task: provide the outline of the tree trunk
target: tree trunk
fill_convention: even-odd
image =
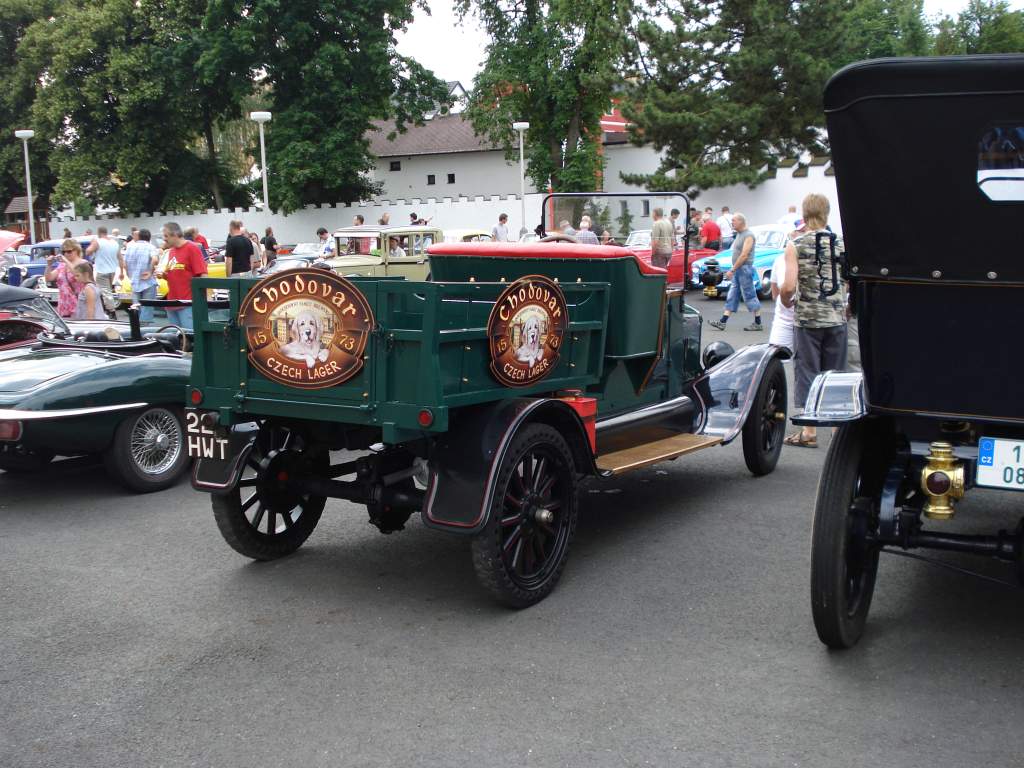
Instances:
[[[224,205],[223,197],[219,185],[219,181],[217,157],[213,129],[213,122],[208,113],[204,115],[204,135],[207,146],[209,163],[209,183],[210,191],[213,197],[215,208],[219,210],[223,209]]]

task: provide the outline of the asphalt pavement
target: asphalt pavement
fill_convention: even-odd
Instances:
[[[828,438],[818,450],[786,448],[774,474],[756,480],[746,470],[738,442],[583,488],[579,529],[562,583],[546,601],[521,613],[497,607],[475,582],[467,540],[425,529],[414,516],[406,531],[385,537],[367,524],[365,509],[334,500],[307,544],[293,556],[271,563],[252,563],[228,548],[215,528],[208,498],[183,483],[167,491],[138,497],[118,489],[95,461],[58,461],[44,477],[0,477],[0,766],[439,766],[921,766],[1020,766],[1024,752],[1024,621],[1020,592],[903,558],[883,557],[867,634],[851,652],[829,652],[816,640],[809,609],[809,535],[814,493]],[[1012,496],[974,491],[951,525],[1014,528],[1020,513]],[[768,335],[743,332],[744,310],[725,334],[706,327],[704,341],[721,337],[737,346]],[[1010,567],[974,559],[953,560],[1007,578]],[[717,316],[722,302],[693,301],[709,319]]]

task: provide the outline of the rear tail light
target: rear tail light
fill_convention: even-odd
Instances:
[[[2,420],[0,423],[0,441],[11,442],[16,442],[20,440],[22,435],[22,422],[14,420]]]
[[[198,405],[202,403],[203,399],[203,395],[201,391],[197,389],[193,389],[190,394],[190,399],[193,405]]]

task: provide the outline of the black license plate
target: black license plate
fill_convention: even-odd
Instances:
[[[186,413],[186,425],[189,457],[199,459],[209,459],[217,461],[226,461],[231,459],[229,438],[218,435],[215,430],[202,424],[202,412],[189,409]]]

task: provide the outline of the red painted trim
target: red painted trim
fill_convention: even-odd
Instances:
[[[481,257],[498,257],[568,259],[610,259],[629,258],[633,260],[642,274],[664,276],[668,273],[666,269],[654,266],[644,260],[631,250],[620,246],[579,244],[575,243],[539,243],[473,242],[469,243],[441,243],[432,245],[427,249],[430,255]]]

